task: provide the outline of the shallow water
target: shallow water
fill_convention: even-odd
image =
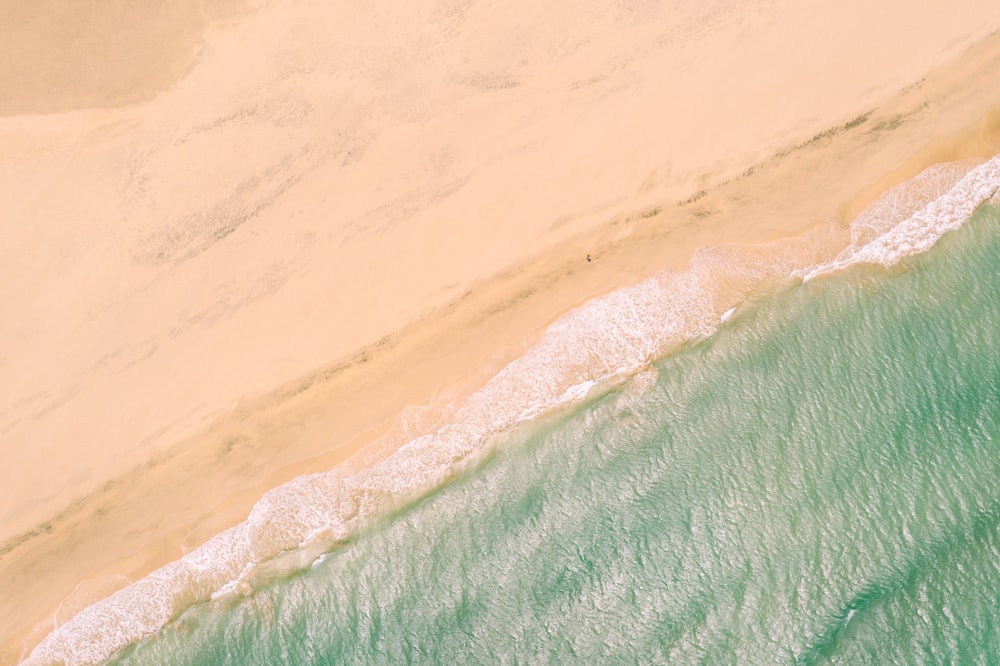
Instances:
[[[989,663],[1000,651],[1000,378],[1000,208],[981,208],[972,220],[924,253],[907,257],[891,268],[856,265],[741,306],[717,333],[689,344],[614,387],[593,389],[587,401],[520,425],[503,435],[491,454],[410,507],[376,518],[305,572],[259,581],[254,593],[195,605],[157,633],[119,653],[114,664],[545,663]]]

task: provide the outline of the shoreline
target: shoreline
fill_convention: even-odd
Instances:
[[[264,491],[300,474],[328,469],[353,457],[380,434],[392,433],[396,416],[409,405],[444,403],[470,389],[525,349],[554,318],[596,296],[638,281],[661,269],[682,267],[697,248],[722,243],[762,242],[814,232],[842,233],[850,218],[881,192],[935,162],[1000,152],[1000,92],[982,93],[1000,70],[1000,39],[995,33],[946,67],[874,109],[863,108],[817,134],[803,136],[788,153],[729,167],[750,174],[690,192],[685,198],[631,209],[514,265],[500,275],[470,285],[465,296],[435,308],[415,322],[336,363],[241,404],[210,427],[134,471],[108,479],[103,489],[86,497],[37,528],[38,536],[4,541],[0,558],[0,579],[6,580],[0,616],[24,618],[0,634],[0,662],[21,654],[21,638],[31,632],[29,643],[38,641],[53,612],[83,580],[105,580],[98,593],[81,591],[65,608],[84,605],[127,579],[134,579],[171,560],[240,519]],[[367,450],[353,464],[367,464],[388,452]],[[104,553],[107,542],[127,543],[128,553]],[[588,253],[595,257],[591,265],[581,259]]]

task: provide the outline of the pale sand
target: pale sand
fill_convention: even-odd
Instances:
[[[406,405],[442,402],[518,353],[556,315],[592,296],[687,260],[701,244],[771,239],[842,224],[879,192],[939,160],[1000,152],[1000,6],[990,2],[951,2],[912,16],[903,2],[800,6],[788,0],[727,9],[668,11],[645,4],[578,3],[571,14],[526,3],[504,7],[425,2],[350,9],[315,3],[186,5],[157,25],[167,33],[122,50],[88,34],[108,35],[123,15],[91,16],[61,32],[90,45],[77,51],[8,51],[0,80],[11,87],[0,123],[0,198],[4,205],[0,267],[0,430],[5,461],[0,477],[0,639],[6,662],[51,627],[54,609],[82,583],[59,617],[170,560],[241,518],[263,491],[300,473],[332,467],[388,428]],[[5,29],[37,37],[43,22]],[[85,80],[77,60],[96,48]],[[116,88],[108,68],[137,81]],[[20,80],[10,74],[34,67],[44,74]],[[17,2],[3,4],[0,17],[20,14]],[[73,25],[73,12],[49,1]]]

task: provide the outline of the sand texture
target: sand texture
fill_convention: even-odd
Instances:
[[[563,7],[527,2],[220,2],[140,3],[0,0],[0,452],[0,663],[11,663],[73,611],[165,563],[242,518],[263,491],[304,472],[331,468],[382,434],[382,443],[348,464],[366,464],[442,413],[451,399],[521,351],[552,318],[587,299],[666,267],[683,265],[701,245],[843,232],[850,217],[887,188],[935,162],[1000,153],[1000,4],[989,1],[932,2],[917,12],[906,2],[607,3],[586,1]]]

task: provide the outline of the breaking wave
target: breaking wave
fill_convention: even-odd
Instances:
[[[878,264],[888,268],[906,257],[929,250],[944,233],[960,228],[979,206],[993,198],[1000,188],[1000,155],[970,169],[965,161],[930,167],[913,179],[888,191],[852,223],[852,243],[832,261],[808,268],[795,271],[794,275],[806,280],[840,271],[855,264]]]

